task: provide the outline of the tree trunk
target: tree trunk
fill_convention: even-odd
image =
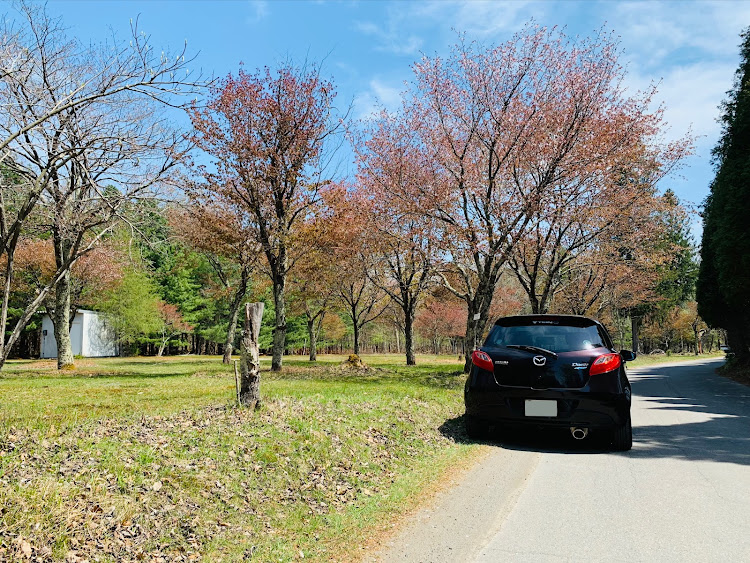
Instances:
[[[37,311],[48,295],[52,291],[63,275],[68,275],[73,262],[69,259],[64,262],[62,267],[59,267],[54,277],[36,296],[31,303],[27,304],[16,324],[9,336],[2,341],[2,346],[0,346],[0,369],[2,369],[14,344],[21,335],[23,330]],[[10,295],[4,291],[2,310],[1,316],[7,321],[7,299]],[[76,243],[74,248],[68,248],[68,257],[73,250],[79,250],[80,238]],[[7,263],[8,271],[12,273],[12,261],[10,258]],[[6,289],[10,289],[10,279],[5,277]],[[8,335],[6,326],[2,326],[4,334]],[[16,238],[11,241],[15,249]],[[10,246],[5,252],[12,252]]]
[[[734,354],[737,363],[741,365],[750,365],[750,353],[748,350],[748,344],[744,333],[743,328],[737,328],[734,327],[727,329],[726,341]]]
[[[354,354],[359,355],[360,353],[360,341],[359,343],[360,335],[359,333],[360,329],[356,320],[353,324],[354,350]]]
[[[307,321],[309,341],[310,341],[309,361],[313,362],[317,360],[317,333],[315,325],[315,319],[308,315]]]
[[[413,337],[414,310],[409,311],[405,311],[405,325],[404,323],[405,334],[404,345],[405,343],[406,361],[407,365],[416,365]]]
[[[283,356],[285,349],[286,334],[285,299],[284,291],[285,287],[285,276],[280,275],[274,277],[273,284],[273,290],[275,309],[275,326],[273,336],[272,365],[272,371],[281,371],[282,367]]]
[[[240,405],[254,409],[259,408],[261,404],[260,391],[260,372],[258,340],[264,307],[264,302],[245,304],[245,316],[241,347],[241,362]]]
[[[640,344],[639,339],[639,331],[640,317],[631,315],[632,344],[632,351],[639,354],[639,348]]]
[[[474,319],[474,315],[470,309],[467,315],[467,326],[465,336],[464,354],[465,358],[464,373],[469,373],[471,366],[471,356],[476,344],[476,335],[477,331],[475,328],[476,321]]]
[[[70,272],[66,272],[60,279],[55,286],[55,309],[52,317],[57,347],[57,369],[72,369],[74,366],[74,359],[70,334],[71,321],[70,316]]]
[[[542,305],[536,295],[528,294],[529,298],[531,309],[532,314],[542,314]]]
[[[492,297],[494,290],[494,285],[488,295],[486,290],[483,294],[479,294],[472,300],[467,300],[467,325],[465,337],[465,348],[464,352],[465,358],[464,373],[469,373],[471,366],[471,358],[473,350],[480,344],[479,339],[483,333],[487,323]],[[475,320],[474,316],[479,313],[479,319]]]
[[[17,244],[18,234],[12,239],[10,248],[5,249],[7,253],[4,276],[4,284],[2,304],[0,312],[0,330],[2,330],[0,341],[0,368],[4,365],[6,354],[6,343],[5,338],[10,296],[12,288],[13,268],[13,262],[16,243]]]
[[[169,339],[162,339],[162,341],[158,349],[157,356],[158,357],[162,357],[167,344]]]
[[[247,291],[248,277],[247,268],[243,268],[242,276],[230,307],[230,317],[226,341],[222,360],[225,365],[231,363],[231,357],[233,350],[237,323],[242,302]]]
[[[73,369],[74,360],[70,336],[71,320],[71,286],[70,273],[68,269],[54,285],[54,305],[55,309],[51,317],[53,324],[57,349],[57,369]],[[56,268],[61,269],[67,261],[70,254],[70,245],[56,225],[53,229],[53,237]]]

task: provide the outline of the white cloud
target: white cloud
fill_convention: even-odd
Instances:
[[[710,151],[719,138],[721,127],[717,120],[721,112],[719,105],[732,85],[735,71],[739,62],[739,34],[750,20],[750,3],[730,2],[629,2],[599,5],[607,8],[601,12],[608,18],[608,25],[620,35],[625,54],[622,62],[628,62],[628,84],[634,88],[646,88],[650,82],[658,82],[658,94],[654,102],[664,104],[666,121],[670,128],[666,135],[669,140],[679,138],[690,129],[696,137],[695,156],[689,159],[690,169],[685,170],[687,196],[694,201],[701,201],[705,195],[712,172],[710,164]]]
[[[625,52],[622,62],[628,65],[627,85],[642,89],[652,82],[658,82],[658,93],[654,103],[663,103],[665,110],[664,117],[669,128],[665,137],[670,140],[681,138],[689,129],[695,138],[694,156],[686,159],[684,169],[664,182],[664,187],[673,188],[683,201],[699,204],[705,197],[714,172],[711,163],[711,151],[719,138],[721,127],[717,120],[721,112],[719,105],[731,87],[739,59],[737,44],[742,26],[750,20],[750,14],[742,15],[738,11],[746,10],[747,4],[715,2],[682,4],[672,3],[634,3],[618,5],[616,18],[609,22],[621,39]],[[699,239],[701,227],[697,221],[692,227],[693,234]],[[727,16],[728,9],[735,11],[735,18]]]
[[[397,21],[390,19],[384,27],[371,22],[355,22],[355,28],[361,33],[373,37],[376,41],[375,50],[401,55],[413,55],[417,53],[423,44],[422,40],[417,36],[413,34],[403,34]]]
[[[370,21],[358,21],[354,22],[354,28],[361,33],[375,39],[374,50],[399,55],[415,56],[424,44],[423,38],[417,33],[417,29],[424,29],[424,19],[429,20],[427,27],[429,29],[435,21],[424,12],[424,5],[416,2],[399,2],[387,5],[384,21],[377,23]]]
[[[481,38],[518,31],[527,22],[532,18],[538,19],[543,15],[545,6],[536,2],[529,2],[520,0],[492,1],[483,0],[470,2],[449,3],[439,2],[435,3],[454,13],[454,28],[458,31],[467,33],[470,37]]]
[[[621,35],[623,46],[630,55],[635,55],[652,66],[678,64],[685,59],[698,55],[702,57],[723,59],[738,52],[739,34],[750,20],[750,2],[710,2],[681,3],[675,2],[634,2],[606,4],[613,9],[606,9],[601,13],[609,19],[608,23]]]
[[[720,113],[718,106],[731,86],[734,68],[730,63],[718,64],[711,62],[700,61],[689,64],[680,65],[665,69],[661,77],[647,71],[631,65],[626,81],[626,85],[631,93],[646,90],[652,82],[657,83],[657,93],[654,100],[654,108],[662,103],[665,110],[665,121],[669,125],[668,138],[675,139],[683,136],[690,130],[693,135],[716,140],[720,127],[716,120]]]
[[[355,22],[355,30],[376,40],[375,50],[400,55],[417,55],[427,45],[442,43],[441,47],[454,43],[456,39],[456,32],[466,33],[470,38],[483,39],[491,39],[503,34],[505,39],[510,33],[520,30],[531,18],[540,19],[551,5],[545,2],[520,0],[501,0],[451,1],[433,0],[425,2],[397,2],[387,5],[386,16],[382,22],[362,21]]]
[[[250,0],[249,5],[251,9],[251,15],[247,19],[247,23],[258,23],[264,19],[270,14],[270,10],[269,5],[267,0]]]
[[[692,125],[693,133],[710,138],[717,138],[721,127],[716,121],[720,114],[719,104],[731,86],[734,69],[731,65],[716,65],[712,63],[699,63],[694,65],[679,67],[666,76],[660,89],[660,93],[665,102],[667,120],[676,131],[685,130],[688,125]]]
[[[356,119],[365,119],[375,114],[382,109],[393,111],[397,110],[400,106],[403,86],[396,86],[388,84],[378,78],[370,80],[369,89],[356,97],[354,103],[354,114]]]
[[[376,98],[385,108],[391,110],[396,109],[400,104],[402,90],[403,92],[403,87],[394,87],[386,84],[379,80],[372,80],[370,84]]]

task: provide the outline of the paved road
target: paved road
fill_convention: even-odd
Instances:
[[[432,505],[419,513],[369,561],[392,562],[458,562],[665,561],[750,561],[750,388],[717,376],[712,372],[722,361],[714,360],[630,370],[634,396],[632,415],[634,427],[634,449],[626,453],[607,452],[595,443],[560,441],[561,436],[524,436],[487,445],[487,455],[456,486],[438,496]]]

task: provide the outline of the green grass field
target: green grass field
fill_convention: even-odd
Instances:
[[[463,410],[461,363],[454,357],[419,356],[417,366],[407,367],[402,356],[363,356],[371,370],[357,373],[338,368],[345,356],[325,356],[313,364],[300,357],[286,357],[284,373],[272,374],[265,358],[262,383],[263,409],[253,412],[234,408],[234,370],[215,357],[79,359],[73,372],[58,373],[52,361],[11,361],[0,374],[0,561],[27,557],[44,560],[189,560],[232,561],[353,560],[402,513],[419,503],[425,492],[471,460],[480,447],[465,442],[459,418]],[[640,357],[633,366],[695,357]]]
[[[283,374],[262,373],[263,409],[253,412],[234,408],[234,372],[214,357],[190,357],[78,360],[75,371],[58,374],[50,361],[13,361],[0,374],[0,561],[30,554],[40,560],[81,558],[113,561],[142,559],[235,561],[252,556],[259,561],[322,560],[352,560],[400,513],[419,502],[419,494],[445,472],[471,457],[479,448],[454,440],[462,431],[457,420],[462,411],[460,363],[454,359],[419,357],[419,366],[407,368],[401,357],[364,357],[371,369],[363,374],[338,370],[342,357],[326,357],[314,365],[300,358],[286,358]]]

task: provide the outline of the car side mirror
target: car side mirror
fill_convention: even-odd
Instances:
[[[620,354],[624,362],[627,362],[632,361],[636,359],[637,355],[636,353],[629,350],[622,350],[621,349]]]

